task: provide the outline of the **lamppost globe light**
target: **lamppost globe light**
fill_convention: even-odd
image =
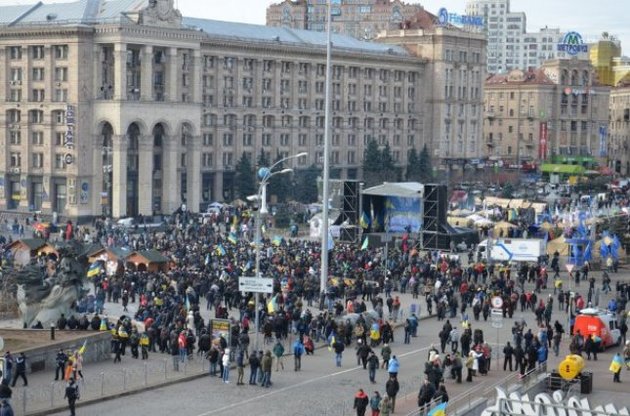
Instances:
[[[293,169],[291,168],[287,168],[285,169],[284,169],[278,172],[278,174],[282,174],[289,173],[293,172]]]
[[[308,156],[308,152],[304,152],[300,153],[294,156],[298,158]]]

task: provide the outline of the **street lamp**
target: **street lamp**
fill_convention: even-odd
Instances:
[[[257,174],[260,181],[257,195],[254,198],[258,200],[259,208],[256,212],[255,223],[255,277],[260,280],[260,263],[261,241],[261,214],[266,214],[268,211],[266,201],[266,189],[270,179],[275,176],[288,173],[293,172],[293,168],[287,168],[273,172],[274,168],[283,162],[292,159],[302,157],[309,154],[305,152],[286,157],[274,163],[270,168],[262,167],[258,170]],[[259,294],[255,292],[255,329],[256,333],[255,340],[255,350],[258,351],[259,347],[260,318],[259,309]]]

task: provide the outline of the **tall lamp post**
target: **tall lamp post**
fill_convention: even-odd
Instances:
[[[260,271],[261,237],[261,214],[266,214],[268,211],[266,201],[266,188],[271,178],[277,175],[293,172],[293,169],[289,168],[283,169],[275,172],[272,170],[285,161],[305,156],[309,153],[304,152],[286,157],[278,161],[268,168],[263,166],[258,170],[257,175],[260,182],[257,195],[252,198],[258,201],[259,207],[256,212],[255,223],[255,278],[261,279]],[[255,292],[255,326],[256,330],[255,343],[255,348],[258,352],[259,346],[260,318],[259,307],[259,294]]]

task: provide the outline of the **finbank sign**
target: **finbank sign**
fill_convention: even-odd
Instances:
[[[565,35],[561,42],[557,46],[559,52],[565,52],[573,56],[579,53],[584,53],[588,52],[588,45],[584,43],[582,36],[577,32],[572,31],[565,34]]]
[[[439,25],[444,26],[448,24],[458,25],[465,26],[484,26],[484,18],[481,16],[465,15],[461,15],[453,13],[449,13],[447,9],[443,7],[438,12],[437,20]]]

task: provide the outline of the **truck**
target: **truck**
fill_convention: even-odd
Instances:
[[[490,246],[490,259],[499,262],[507,261],[516,262],[538,262],[542,256],[546,255],[546,242],[541,239],[503,238],[484,240],[477,246],[476,255],[477,260],[488,260],[488,246]]]

